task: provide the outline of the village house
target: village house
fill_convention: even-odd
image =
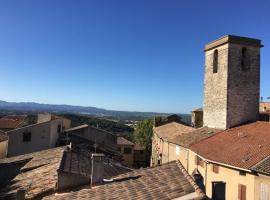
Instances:
[[[207,199],[206,195],[199,187],[191,176],[187,172],[178,160],[166,164],[144,169],[134,170],[125,167],[106,156],[106,154],[95,153],[83,148],[76,148],[69,146],[60,147],[5,159],[0,159],[0,177],[0,199],[7,199],[11,200],[20,199],[83,199],[110,199],[114,198],[123,200],[128,199],[183,199],[202,200]]]
[[[191,145],[200,141],[212,135],[221,130],[212,128],[204,127],[196,129],[192,127],[181,124],[174,122],[157,127],[153,128],[152,146],[151,165],[156,165],[176,160],[179,160],[186,169],[188,169],[189,149],[188,149]]]
[[[146,167],[149,166],[146,153],[147,155],[146,148],[144,146],[137,144],[135,144],[134,149],[134,165],[133,163],[134,168]]]
[[[8,157],[20,155],[34,152],[56,147],[59,136],[63,129],[63,120],[60,118],[56,119],[55,119],[48,121],[43,122],[22,127],[11,130],[6,132],[6,134],[8,137]]]
[[[270,112],[270,102],[260,102],[260,104],[259,111],[262,112]]]
[[[19,128],[23,126],[27,125],[27,115],[7,115],[9,116],[2,117],[0,120],[0,130],[5,131],[9,131],[14,129]]]
[[[68,129],[71,127],[71,120],[66,118],[62,116],[52,115],[54,114],[48,113],[39,113],[37,117],[37,123],[47,122],[53,120],[57,119],[61,119],[63,122],[63,130]]]
[[[134,146],[136,145],[123,137],[118,136],[117,139],[117,147],[118,151],[122,154],[122,164],[123,164],[129,167],[133,167],[134,163]]]
[[[265,121],[270,122],[270,102],[260,102],[260,106],[259,111],[260,111],[260,115],[259,117],[261,121]]]
[[[117,135],[105,130],[84,124],[79,126],[68,129],[67,129],[61,133],[61,139],[60,143],[63,144],[63,143],[68,144],[70,143],[75,144],[79,146],[86,146],[94,152],[97,148],[103,153],[118,157],[120,159],[121,155],[119,151],[117,149]]]
[[[222,131],[190,147],[189,158],[189,174],[199,174],[206,189],[206,194],[210,197],[217,199],[235,199],[244,200],[261,199],[265,196],[269,197],[270,178],[269,173],[269,161],[265,160],[269,158],[270,152],[270,137],[269,133],[270,129],[270,122],[256,122],[240,126]],[[264,161],[266,163],[260,163]]]

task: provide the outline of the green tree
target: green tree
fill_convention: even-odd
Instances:
[[[148,119],[146,120],[141,121],[143,122],[138,123],[136,128],[134,132],[134,138],[135,142],[145,147],[147,148],[145,149],[149,152],[151,151],[151,147],[153,131],[153,121],[152,119]]]

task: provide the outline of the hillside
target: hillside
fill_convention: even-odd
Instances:
[[[167,116],[171,114],[172,113],[166,113],[146,112],[142,112],[122,111],[108,110],[100,108],[92,107],[79,106],[67,105],[43,104],[32,102],[18,102],[20,103],[1,101],[0,99],[0,110],[22,112],[30,112],[35,113],[42,112],[65,113],[69,113],[82,114],[94,116],[96,117],[109,119],[116,120],[133,120],[135,121],[154,117],[155,116]],[[183,120],[187,122],[188,124],[190,121],[190,115],[180,114],[183,118]]]

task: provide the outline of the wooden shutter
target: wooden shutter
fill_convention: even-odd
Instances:
[[[212,167],[212,171],[215,173],[219,173],[219,166],[215,164],[213,164]]]
[[[246,186],[241,184],[239,184],[238,187],[238,199],[241,200],[246,200]]]

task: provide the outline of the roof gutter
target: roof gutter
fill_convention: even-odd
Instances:
[[[239,170],[249,172],[251,173],[253,171],[250,170],[238,167],[237,167],[223,163],[207,159],[206,158],[202,156],[197,153],[196,153],[193,151],[189,149],[191,151],[201,158],[205,160],[210,163],[213,163],[227,167]]]
[[[172,142],[167,140],[167,139],[161,137],[156,133],[155,133],[159,139],[161,139],[166,142],[169,143],[180,146],[183,148],[188,149],[188,148],[184,146],[177,143]]]

